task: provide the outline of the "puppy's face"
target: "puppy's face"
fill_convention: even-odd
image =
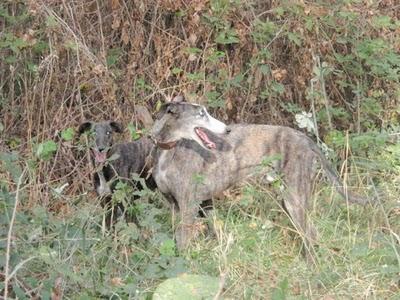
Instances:
[[[118,122],[110,121],[101,122],[97,123],[88,121],[81,124],[79,128],[79,134],[86,132],[91,132],[91,137],[93,137],[91,150],[97,163],[101,163],[105,162],[107,158],[107,154],[108,150],[112,147],[113,143],[113,133],[122,133],[122,126]]]

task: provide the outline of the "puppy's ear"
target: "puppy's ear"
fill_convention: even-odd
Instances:
[[[109,122],[111,123],[109,123],[112,128],[114,132],[121,133],[123,132],[123,127],[119,122],[111,121]]]
[[[93,123],[89,121],[87,121],[83,123],[79,126],[78,132],[79,134],[80,135],[85,132],[91,129],[93,124]]]

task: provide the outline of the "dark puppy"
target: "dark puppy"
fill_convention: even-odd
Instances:
[[[123,132],[122,127],[119,123],[112,121],[106,121],[97,123],[88,121],[81,124],[79,128],[79,134],[90,130],[93,134],[93,139],[91,139],[91,155],[92,161],[97,171],[93,175],[93,181],[96,192],[101,199],[102,206],[107,209],[106,220],[106,224],[108,229],[117,217],[118,208],[125,212],[125,208],[120,202],[117,207],[112,205],[112,194],[114,191],[118,180],[128,183],[135,188],[141,190],[144,188],[140,182],[132,180],[132,174],[137,174],[144,179],[147,187],[154,190],[156,186],[151,176],[148,176],[150,167],[146,164],[146,158],[150,155],[153,145],[152,141],[145,137],[135,141],[126,143],[113,144],[113,134]],[[125,214],[127,221],[133,221],[138,224],[136,217]],[[137,198],[137,196],[132,197]]]

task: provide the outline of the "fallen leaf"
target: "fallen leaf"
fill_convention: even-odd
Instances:
[[[113,277],[115,278],[111,278],[111,285],[116,286],[122,286],[124,285],[123,280],[122,278],[118,277]]]

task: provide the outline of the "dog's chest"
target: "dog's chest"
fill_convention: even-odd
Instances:
[[[153,172],[153,175],[159,190],[164,193],[168,193],[168,175],[167,177],[168,169],[169,159],[172,159],[168,156],[167,151],[162,151],[159,157],[156,165],[155,172]]]

